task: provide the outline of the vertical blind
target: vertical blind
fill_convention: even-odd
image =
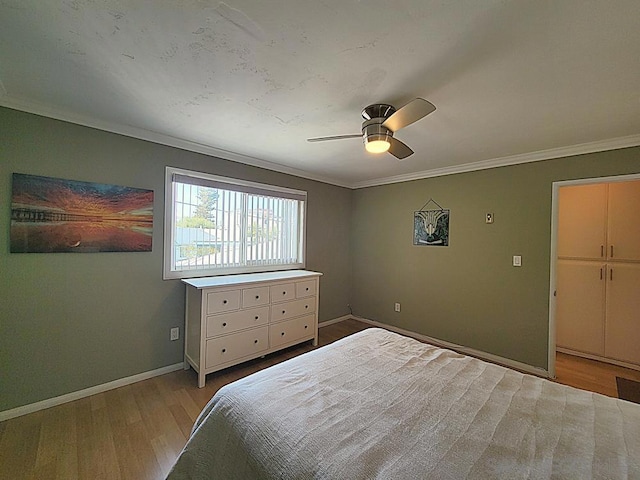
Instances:
[[[302,254],[303,215],[306,196],[305,192],[289,191],[270,191],[267,186],[237,185],[195,176],[172,174],[173,202],[172,237],[172,271],[195,272],[206,270],[215,270],[225,273],[229,270],[236,271],[250,271],[259,267],[272,267],[277,270],[280,266],[297,265],[303,263]]]

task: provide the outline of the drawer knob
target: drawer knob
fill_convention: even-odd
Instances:
[[[285,334],[285,332],[281,332],[281,336],[284,336]]]
[[[285,295],[286,295],[286,291],[283,291],[282,294]]]
[[[225,322],[221,325],[224,327],[228,326],[227,325],[227,323]]]
[[[259,318],[259,316],[255,316],[255,320],[258,320]]]
[[[223,304],[227,304],[229,302],[226,300],[227,299],[223,300]]]
[[[282,314],[285,314],[285,310],[284,311],[283,309]]]
[[[306,329],[309,327],[306,325],[303,327]]]
[[[309,287],[306,287],[306,291],[309,291]]]
[[[258,342],[257,338],[255,341],[254,339],[254,343],[257,344]]]
[[[226,350],[224,347],[222,350],[222,353],[225,353],[226,351]]]
[[[308,305],[305,305],[305,309],[308,309]]]
[[[260,298],[258,294],[257,296],[256,294],[255,299],[259,299]]]

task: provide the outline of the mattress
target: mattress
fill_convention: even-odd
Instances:
[[[381,329],[371,328],[254,374],[221,388],[202,411],[187,443],[170,472],[168,479],[453,479],[640,478],[640,405],[572,388],[437,347]]]

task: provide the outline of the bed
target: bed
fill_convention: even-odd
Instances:
[[[621,478],[640,478],[640,405],[572,388],[440,348],[378,328],[371,328],[254,374],[221,388],[200,414],[187,443],[170,472],[168,479],[420,479]]]

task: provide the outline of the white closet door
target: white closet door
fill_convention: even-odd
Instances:
[[[605,356],[614,359],[636,364],[640,364],[640,264],[616,264],[608,264],[607,284]]]
[[[558,346],[577,351],[597,355],[604,356],[604,333],[605,263],[570,260],[559,260],[557,264],[556,333]]]
[[[606,241],[607,191],[607,184],[594,184],[563,187],[559,188],[559,214],[557,252],[557,256],[568,258],[599,259],[604,258],[604,249]]]
[[[608,232],[608,243],[607,254],[610,259],[625,261],[640,261],[640,181],[609,183]]]

